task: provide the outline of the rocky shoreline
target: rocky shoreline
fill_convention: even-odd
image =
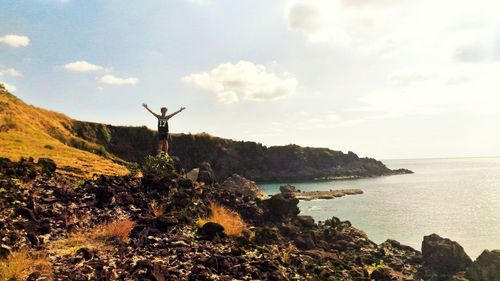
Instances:
[[[310,201],[314,200],[323,199],[327,200],[345,196],[348,195],[356,195],[363,194],[363,191],[360,189],[343,189],[324,191],[304,191],[298,190],[293,185],[288,184],[286,185],[280,186],[280,192],[285,193],[291,193],[296,198],[300,200],[306,201]]]
[[[500,251],[486,251],[473,262],[457,243],[434,234],[424,237],[421,252],[390,239],[378,245],[371,241],[364,232],[335,217],[316,223],[310,216],[299,216],[298,200],[292,192],[282,192],[264,200],[241,176],[219,185],[209,164],[201,164],[196,174],[184,174],[176,163],[165,167],[161,174],[139,178],[132,176],[96,176],[91,180],[81,181],[55,173],[57,166],[49,159],[42,159],[35,163],[29,159],[18,162],[0,159],[0,275],[4,263],[23,248],[46,257],[48,270],[30,269],[22,280],[300,280],[498,280],[500,276]],[[215,223],[197,226],[197,220],[210,214],[210,202],[215,202],[240,214],[247,226],[242,236],[226,235],[223,228]],[[131,230],[123,240],[114,236],[98,240],[95,244],[74,244],[60,243],[95,231],[101,225],[118,221],[129,221]]]

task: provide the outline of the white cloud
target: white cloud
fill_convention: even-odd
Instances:
[[[342,6],[350,8],[381,8],[392,5],[396,3],[401,0],[340,0]]]
[[[336,43],[345,44],[349,44],[351,40],[349,33],[348,35],[346,16],[342,12],[338,1],[323,1],[311,0],[309,1],[305,1],[295,2],[288,7],[286,12],[287,16],[288,24],[290,30],[301,32],[306,35],[311,42],[320,42],[333,41]]]
[[[13,92],[17,90],[15,89],[17,89],[15,85],[7,83],[7,82],[0,81],[0,84],[3,84],[5,87],[9,92]]]
[[[308,34],[312,34],[319,31],[322,27],[320,10],[313,6],[303,3],[298,3],[292,6],[288,12],[289,28],[293,30],[301,31]]]
[[[225,91],[217,93],[217,97],[216,95],[218,101],[224,104],[230,104],[238,101],[239,100],[238,96],[235,92],[231,91]]]
[[[405,115],[442,115],[448,113],[454,114],[468,112],[476,114],[498,113],[497,105],[500,101],[500,97],[497,93],[500,88],[500,82],[496,76],[500,69],[500,64],[483,63],[447,67],[436,66],[443,71],[435,74],[431,79],[424,79],[403,87],[398,84],[391,84],[368,93],[358,98],[359,106],[351,109],[356,112],[362,112],[377,116],[383,116],[387,118],[398,118]]]
[[[236,64],[230,63],[221,64],[210,71],[192,74],[185,76],[182,80],[187,83],[195,85],[200,88],[214,93],[219,101],[226,104],[237,102],[241,97],[246,100],[261,101],[270,101],[286,97],[294,92],[298,84],[297,80],[290,73],[283,73],[280,77],[276,74],[267,70],[265,66],[246,61],[240,61]]]
[[[475,44],[471,44],[464,46],[462,46],[456,49],[454,54],[454,58],[458,61],[463,62],[478,62],[483,61],[487,58],[488,54],[488,50],[487,49],[484,45],[477,43]]]
[[[82,61],[77,61],[70,63],[66,64],[63,66],[67,71],[74,72],[90,72],[99,71],[104,69],[103,67],[98,65],[92,64],[86,61],[80,60]]]
[[[10,46],[15,48],[20,47],[25,47],[29,45],[30,41],[29,37],[12,34],[9,34],[1,37],[0,38],[0,43],[2,43]]]
[[[98,81],[101,83],[113,85],[135,85],[139,82],[138,78],[132,77],[126,78],[122,78],[111,75],[103,75]]]
[[[7,68],[9,69],[0,70],[0,76],[5,75],[7,75],[13,77],[18,77],[22,76],[22,73],[19,71],[13,68]]]
[[[390,82],[400,85],[407,86],[411,84],[416,82],[428,80],[436,77],[437,75],[429,71],[423,70],[400,70],[390,74],[388,78]]]
[[[285,12],[289,30],[302,33],[311,43],[321,43],[348,48],[351,52],[357,52],[382,54],[406,52],[408,57],[423,56],[422,59],[448,59],[452,57],[461,61],[479,61],[493,58],[489,53],[498,37],[498,26],[500,26],[500,19],[493,11],[500,9],[500,2],[492,0],[484,0],[481,5],[475,5],[466,0],[445,0],[441,1],[427,0],[416,1],[402,0],[289,0]],[[481,44],[472,44],[469,42],[481,42]]]

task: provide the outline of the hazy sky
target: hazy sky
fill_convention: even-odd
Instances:
[[[29,103],[61,112],[78,119],[121,125],[146,125],[153,129],[157,122],[140,105],[145,102],[158,112],[161,106],[167,106],[171,112],[184,105],[188,108],[170,123],[173,132],[203,132],[236,139],[257,141],[267,145],[295,143],[306,146],[320,146],[345,151],[352,150],[360,155],[381,158],[404,158],[482,156],[500,155],[500,23],[498,0],[467,1],[463,0],[301,0],[151,0],[143,1],[105,0],[19,0],[0,2],[0,79],[17,95]]]

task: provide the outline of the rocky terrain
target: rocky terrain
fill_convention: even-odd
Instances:
[[[343,189],[324,191],[302,191],[291,185],[287,184],[280,187],[280,192],[285,193],[292,193],[294,197],[300,200],[308,201],[322,199],[332,199],[349,195],[356,195],[363,194],[363,191],[359,189]]]
[[[18,252],[28,249],[28,257],[22,262],[26,264],[32,256],[42,257],[45,262],[25,269],[18,280],[265,280],[467,280],[498,280],[500,271],[500,251],[486,251],[473,263],[456,242],[433,235],[425,237],[421,252],[390,239],[377,246],[361,231],[335,217],[322,222],[315,222],[311,217],[299,215],[298,200],[291,192],[282,192],[264,200],[242,177],[235,176],[221,185],[216,182],[214,172],[206,162],[194,173],[183,174],[179,161],[156,166],[141,178],[130,176],[96,176],[91,180],[84,181],[58,174],[56,166],[50,159],[40,159],[37,164],[28,158],[17,163],[0,158],[0,279]],[[199,219],[211,214],[210,204],[214,202],[239,213],[247,225],[241,235],[226,235],[223,226],[215,222],[199,223]]]

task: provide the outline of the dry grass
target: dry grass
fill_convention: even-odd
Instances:
[[[288,263],[290,260],[291,256],[297,252],[297,248],[291,244],[290,243],[287,247],[280,250],[280,255],[281,259],[284,263]]]
[[[50,245],[50,252],[58,256],[73,255],[81,248],[87,248],[91,250],[101,250],[105,248],[105,244],[101,241],[97,240],[94,232],[78,232],[70,235],[68,238],[59,240],[54,242]]]
[[[68,238],[59,240],[51,243],[49,252],[59,256],[74,255],[78,249],[83,248],[100,251],[108,248],[104,241],[110,238],[116,238],[124,243],[128,242],[130,233],[135,224],[135,223],[129,220],[119,220],[101,225],[96,226],[92,231],[84,232],[76,232],[71,234]]]
[[[93,173],[115,175],[123,175],[129,172],[127,169],[111,160],[93,153],[72,147],[63,142],[69,143],[72,139],[84,144],[89,148],[97,150],[100,148],[97,144],[91,143],[79,138],[72,133],[68,128],[73,127],[73,120],[63,114],[34,107],[9,94],[6,90],[0,88],[0,157],[6,157],[16,161],[21,157],[32,157],[36,159],[43,157],[51,158],[60,166],[67,166],[76,168],[82,170],[89,178]]]
[[[50,266],[48,261],[45,255],[40,253],[30,253],[26,250],[20,250],[22,251],[15,252],[10,255],[4,260],[0,260],[0,280],[24,280],[33,272],[37,271],[41,273],[50,273]]]
[[[211,211],[211,215],[207,218],[201,219],[197,221],[197,225],[201,227],[207,222],[214,222],[219,224],[224,227],[224,232],[229,235],[242,236],[243,232],[247,227],[246,223],[243,220],[240,215],[236,212],[228,209],[222,206],[212,202],[210,205]]]
[[[159,217],[165,214],[165,206],[161,204],[160,204],[153,200],[150,205],[150,210],[154,217],[158,218]]]
[[[98,227],[96,231],[96,237],[102,239],[113,238],[117,238],[121,241],[125,243],[129,241],[129,235],[135,224],[133,221],[127,220],[118,220],[120,221],[115,221],[102,226]]]

